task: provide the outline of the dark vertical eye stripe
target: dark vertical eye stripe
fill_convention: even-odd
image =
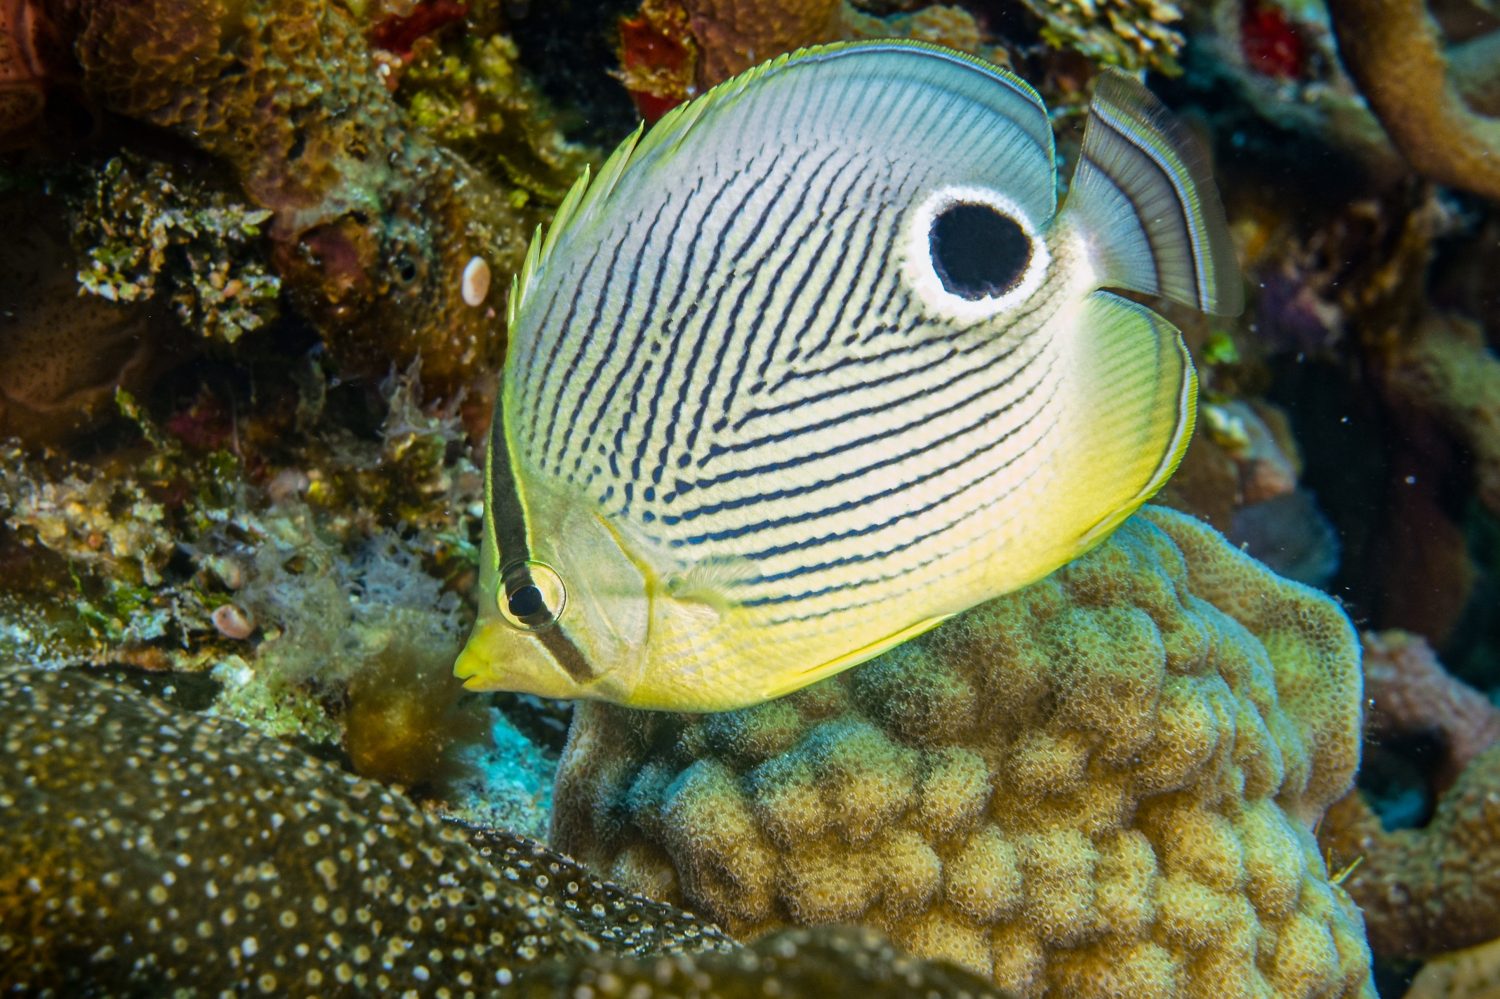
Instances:
[[[494,568],[501,590],[494,599],[506,599],[501,570],[504,566],[531,559],[527,519],[518,492],[506,437],[502,378],[502,388],[497,394],[486,465],[487,473],[486,486],[487,524],[496,561]],[[596,675],[581,652],[567,635],[563,625],[558,621],[540,631],[530,633],[539,640],[558,664],[578,683],[588,683]],[[522,575],[527,584],[534,585],[529,572],[523,569]]]

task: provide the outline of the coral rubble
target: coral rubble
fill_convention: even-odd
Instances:
[[[1152,507],[1091,554],[1027,589],[984,605],[870,663],[778,701],[725,715],[691,716],[639,712],[593,703],[579,705],[559,772],[553,830],[556,844],[623,883],[692,906],[739,934],[757,935],[782,925],[856,921],[879,927],[915,953],[955,960],[1023,996],[1370,995],[1369,959],[1358,912],[1326,873],[1311,827],[1352,782],[1360,741],[1359,649],[1349,620],[1326,597],[1272,575],[1192,518]]]

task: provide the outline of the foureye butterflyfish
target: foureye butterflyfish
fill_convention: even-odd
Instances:
[[[1196,375],[1177,329],[1155,311],[1104,288],[1161,296],[1215,314],[1239,311],[1241,284],[1213,182],[1164,110],[1134,78],[1108,71],[1099,79],[1069,192],[1059,211],[1053,133],[1039,95],[1016,75],[955,51],[916,42],[879,42],[816,47],[776,59],[729,80],[624,141],[593,178],[586,172],[536,239],[510,291],[508,349],[487,452],[479,617],[455,669],[471,689],[506,689],[672,710],[724,710],[780,696],[863,661],[975,604],[1037,580],[1096,544],[1163,485],[1179,461],[1195,423]]]

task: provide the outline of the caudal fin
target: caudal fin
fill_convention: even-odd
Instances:
[[[1211,314],[1235,315],[1244,305],[1241,279],[1218,194],[1204,158],[1176,120],[1140,82],[1120,71],[1103,73],[1095,89],[1078,164],[1064,209],[1070,223],[1085,232],[1101,286],[1161,295]]]

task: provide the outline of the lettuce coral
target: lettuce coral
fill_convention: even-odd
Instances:
[[[593,702],[579,705],[559,771],[552,836],[559,847],[636,889],[684,902],[738,934],[755,936],[782,925],[858,921],[881,928],[901,947],[973,968],[1022,996],[1370,996],[1370,958],[1357,909],[1327,874],[1311,828],[1351,783],[1361,749],[1359,647],[1349,619],[1325,596],[1274,576],[1195,519],[1149,508],[1097,550],[1034,586],[988,603],[862,667],[757,708],[706,716],[638,712]]]

